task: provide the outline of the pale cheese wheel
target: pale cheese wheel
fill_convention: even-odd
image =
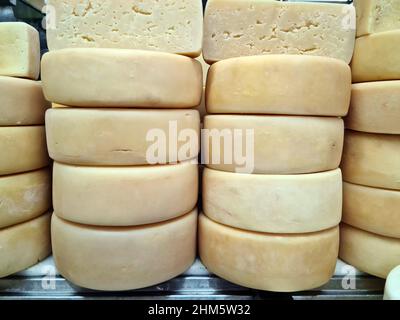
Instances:
[[[135,167],[85,167],[65,165],[55,162],[53,169],[53,202],[55,214],[66,220],[78,223],[99,226],[131,226],[155,223],[171,219],[185,214],[196,206],[198,195],[198,166],[189,162],[174,165]]]
[[[391,270],[395,267],[400,264],[400,239],[382,236],[352,227],[346,224],[342,224],[340,230],[340,258],[347,263],[364,272],[381,278],[386,278]]]
[[[373,187],[400,190],[400,135],[388,135],[364,133],[347,130],[345,140],[343,156],[341,167],[343,172],[344,181],[357,184]]]
[[[8,276],[23,270],[34,265],[45,258],[51,253],[50,232],[50,214],[46,214],[37,218],[8,228],[0,229],[0,278]]]
[[[202,215],[199,221],[199,246],[200,258],[209,271],[229,281],[239,285],[256,289],[281,292],[288,292],[301,291],[320,287],[329,281],[334,272],[338,256],[339,242],[339,227],[316,233],[289,235],[277,235],[253,232],[236,229],[219,224]]]
[[[349,108],[351,91],[351,72],[349,66],[343,61],[325,57],[321,57],[294,55],[265,55],[227,59],[216,63],[211,66],[207,82],[207,90],[206,97],[208,113],[271,114],[306,115],[335,116],[343,116],[347,114]]]
[[[119,291],[136,289],[158,284],[175,277],[182,273],[190,267],[194,261],[196,253],[196,243],[197,211],[195,210],[179,218],[162,223],[138,227],[93,227],[76,224],[63,220],[54,215],[52,219],[52,237],[53,255],[57,269],[66,279],[79,286],[96,290]]]
[[[60,162],[78,165],[135,165],[162,164],[193,159],[197,159],[199,151],[199,142],[200,118],[197,110],[153,110],[131,109],[95,109],[73,108],[48,109],[46,116],[46,128],[48,148],[51,158]]]
[[[384,300],[394,300],[399,301],[400,299],[400,265],[399,265],[390,272],[387,278],[385,286],[384,295]]]
[[[201,64],[196,60],[186,57],[167,53],[135,50],[82,48],[75,48],[52,51],[44,55],[42,61],[42,80],[45,97],[50,101],[71,106],[84,107],[137,107],[160,108],[186,108],[195,107],[200,103],[203,85]]]

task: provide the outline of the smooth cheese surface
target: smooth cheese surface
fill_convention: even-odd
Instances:
[[[241,174],[218,171],[206,168],[203,174],[203,211],[209,218],[220,223],[241,229],[261,232],[278,233],[305,233],[319,231],[337,226],[340,222],[342,209],[342,177],[339,169],[322,173],[299,175],[259,175]]]
[[[171,219],[185,214],[196,206],[198,194],[198,168],[196,164],[182,163],[175,165],[136,167],[84,167],[65,165],[55,162],[53,170],[53,200],[55,214],[61,218],[70,221],[83,224],[103,226],[131,226],[155,223]]]
[[[340,230],[340,259],[360,270],[369,274],[382,278],[386,278],[391,270],[400,264],[400,239],[382,236],[355,228],[345,224],[342,224]]]
[[[206,61],[210,63],[233,57],[269,54],[288,54],[326,56],[342,60],[346,63],[350,62],[354,47],[356,23],[354,7],[349,5],[306,3],[286,3],[267,0],[208,0],[206,8],[204,22],[204,35],[203,54]]]
[[[5,175],[12,174],[39,169],[49,165],[49,158],[47,153],[45,131],[45,126],[19,126],[17,127],[0,127],[0,148],[1,152],[0,163],[0,175]]]
[[[45,258],[51,253],[50,234],[50,214],[46,214],[39,217],[21,224],[16,225],[8,228],[0,229],[0,278],[6,277],[23,270],[34,265]]]
[[[136,50],[80,48],[53,51],[44,55],[42,61],[42,77],[44,94],[49,101],[56,103],[80,107],[138,107],[161,108],[188,108],[197,106],[200,102],[202,91],[202,71],[201,64],[196,60],[186,57],[167,53]]]
[[[384,300],[395,300],[399,301],[400,299],[400,265],[399,265],[390,272],[387,278],[385,286],[384,295]]]
[[[197,110],[149,110],[127,109],[102,109],[59,108],[48,110],[46,114],[46,126],[47,140],[50,157],[57,161],[68,164],[100,166],[105,165],[135,165],[162,164],[193,159],[197,158],[199,151],[199,142],[200,118]],[[184,135],[186,131],[193,134],[193,138]],[[186,146],[188,146],[188,152],[184,152]]]
[[[209,113],[283,114],[300,115],[343,116],[347,114],[350,102],[351,88],[351,72],[349,66],[342,61],[330,58],[322,57],[287,55],[267,55],[227,59],[216,63],[210,68],[207,84],[207,109]]]
[[[52,220],[52,238],[53,254],[57,270],[67,279],[76,285],[87,288],[97,290],[117,291],[130,290],[146,287],[158,284],[173,278],[187,270],[195,260],[196,250],[197,210],[195,210],[182,217],[162,223],[139,227],[112,228],[108,227],[92,227],[71,223],[61,219],[54,214]]]
[[[345,140],[342,163],[341,165],[343,173],[344,181],[357,184],[373,187],[400,190],[400,135],[385,135],[364,133],[347,130]]]
[[[33,219],[46,212],[51,207],[51,177],[49,168],[46,168],[41,170],[20,174],[0,177],[0,229]]]
[[[231,282],[243,286],[261,290],[284,292],[301,291],[319,287],[329,281],[335,269],[338,254],[339,242],[339,227],[316,233],[289,235],[275,235],[264,233],[257,233],[236,229],[219,224],[202,215],[199,222],[199,250],[201,260],[209,271]]]

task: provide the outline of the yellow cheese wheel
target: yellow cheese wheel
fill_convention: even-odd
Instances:
[[[194,261],[196,253],[197,210],[182,217],[162,223],[138,227],[93,227],[76,224],[63,220],[54,215],[52,219],[52,242],[54,259],[57,269],[66,279],[79,286],[97,290],[117,291],[130,290],[158,284],[177,276],[189,268]]]
[[[8,228],[0,229],[0,278],[8,276],[23,270],[34,265],[45,258],[51,253],[50,234],[50,214],[46,214],[32,220]]]
[[[188,108],[197,106],[200,102],[202,91],[202,68],[200,62],[187,57],[166,53],[135,50],[83,48],[75,48],[52,51],[44,55],[42,61],[42,77],[44,94],[49,101],[70,106],[87,107],[138,107],[161,108]]]
[[[343,156],[341,167],[343,172],[344,180],[347,182],[373,187],[400,190],[400,135],[384,135],[364,133],[348,130],[346,133]]]
[[[384,296],[384,300],[395,300],[399,301],[400,299],[400,265],[399,265],[390,272],[387,278],[385,286]]]
[[[200,118],[197,110],[174,110],[108,109],[57,108],[48,110],[46,114],[46,126],[47,140],[50,156],[57,161],[70,164],[83,165],[133,165],[162,164],[193,159],[197,159],[199,148],[199,142]],[[186,136],[189,131],[190,135]]]
[[[352,227],[346,224],[342,224],[340,230],[340,258],[347,263],[364,272],[382,278],[386,278],[390,271],[395,267],[400,264],[400,239],[382,236]]]
[[[339,227],[316,233],[289,235],[277,235],[239,230],[216,223],[204,216],[200,216],[199,227],[199,242],[200,258],[209,271],[231,282],[247,287],[263,290],[283,292],[301,291],[319,287],[328,282],[334,273],[338,254],[339,242]]]
[[[348,113],[351,91],[351,72],[349,66],[342,61],[331,58],[295,55],[267,55],[263,56],[242,57],[224,60],[216,63],[210,68],[207,84],[207,109],[209,113],[281,114],[300,115],[342,116]]]

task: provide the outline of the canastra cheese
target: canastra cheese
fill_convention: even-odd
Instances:
[[[0,229],[6,227],[33,219],[44,213],[50,208],[51,202],[51,178],[49,169],[46,168],[41,170],[20,174],[0,177]]]
[[[373,187],[400,190],[400,135],[384,135],[364,133],[347,130],[346,135],[342,162],[341,166],[343,171],[344,181],[357,184]]]
[[[202,215],[199,222],[199,242],[200,258],[209,271],[229,281],[242,286],[263,290],[283,292],[301,291],[319,287],[329,281],[334,272],[338,255],[339,241],[339,227],[316,233],[289,235],[277,235],[253,232],[236,229],[219,224]]]
[[[353,84],[352,88],[351,105],[349,113],[345,121],[346,127],[354,130],[373,133],[394,134],[400,134],[400,81],[381,81],[375,82]]]
[[[266,0],[209,0],[206,7],[204,25],[204,43],[203,54],[206,61],[211,63],[228,58],[266,54],[289,54],[326,56],[340,59],[349,64],[353,53],[355,37],[356,21],[355,10],[353,6],[347,5],[311,3],[291,3]]]
[[[57,269],[66,279],[79,286],[96,290],[119,291],[141,288],[161,283],[177,276],[189,268],[194,261],[196,253],[196,243],[197,211],[195,210],[179,218],[162,223],[138,227],[93,227],[76,224],[63,220],[54,215],[52,219],[52,237],[53,255]]]
[[[0,25],[0,75],[7,76],[37,79],[39,75],[40,65],[40,49],[39,34],[37,30],[26,23],[18,22],[2,22]]]
[[[55,162],[53,172],[53,202],[55,214],[63,219],[78,223],[102,226],[131,226],[155,223],[171,219],[187,213],[196,206],[198,194],[198,169],[196,164],[188,163],[182,163],[175,165],[135,167],[84,167],[65,165]]]
[[[46,109],[50,107],[50,104],[44,99],[41,82],[24,79],[0,76],[0,126],[33,125],[40,125],[44,124],[45,113]]]
[[[400,30],[395,30],[370,35],[359,38],[356,41],[354,54],[351,66],[353,78],[353,82],[366,82],[371,81],[394,80],[400,79],[400,57],[398,53],[400,50]]]
[[[32,220],[8,228],[0,229],[0,278],[5,277],[23,270],[34,265],[45,258],[51,253],[50,234],[50,214],[46,214]]]
[[[42,60],[42,77],[44,94],[49,101],[70,106],[87,107],[139,107],[162,108],[188,108],[197,106],[200,102],[202,91],[202,71],[201,64],[197,61],[187,57],[167,53],[133,50],[82,48],[59,50],[45,54]]]
[[[5,175],[12,174],[39,169],[48,165],[49,161],[46,145],[45,128],[44,126],[20,126],[16,127],[0,127],[0,148],[1,152],[0,163],[0,175]]]
[[[384,300],[400,300],[400,266],[394,268],[389,274],[387,278],[384,293]]]
[[[326,171],[338,168],[342,152],[344,129],[343,120],[338,118],[318,117],[270,116],[228,115],[207,115],[204,121],[204,127],[209,130],[204,136],[203,146],[204,150],[203,156],[208,167],[218,170],[233,172],[270,174],[296,174]]]
[[[397,266],[400,265],[400,239],[382,236],[352,227],[346,224],[342,224],[340,230],[340,258],[351,265],[360,270],[369,274],[382,278],[386,278],[390,271]]]
[[[130,109],[90,109],[59,108],[48,110],[46,114],[46,122],[47,140],[50,156],[57,161],[70,164],[83,165],[140,165],[173,163],[197,158],[199,151],[199,142],[200,118],[197,110],[152,110]]]
[[[207,84],[207,109],[209,113],[283,114],[302,115],[343,116],[347,114],[350,102],[351,88],[351,72],[349,66],[342,61],[330,58],[294,55],[267,55],[263,56],[242,57],[224,60],[214,64],[210,69]]]

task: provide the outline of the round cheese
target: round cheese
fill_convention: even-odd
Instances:
[[[200,258],[209,271],[229,281],[242,286],[263,290],[283,292],[290,292],[306,290],[319,287],[328,282],[334,273],[338,254],[339,242],[339,227],[316,233],[289,235],[277,235],[239,230],[216,223],[202,215],[199,222],[199,242]]]
[[[389,274],[387,278],[384,293],[384,300],[400,300],[400,266],[394,268]]]
[[[131,226],[155,223],[171,219],[187,213],[196,206],[198,195],[198,165],[190,163],[182,163],[175,165],[135,167],[83,167],[66,165],[55,162],[53,172],[53,203],[55,214],[63,219],[78,223],[101,226]]]
[[[344,179],[347,182],[374,187],[400,190],[400,135],[387,135],[371,134],[352,131],[347,131],[346,136],[342,162],[342,167]]]
[[[377,234],[390,237],[400,238],[400,191],[382,189],[367,187],[349,183],[344,183],[344,192],[343,221],[347,224]]]
[[[200,103],[203,85],[201,64],[196,60],[186,57],[167,53],[136,50],[118,49],[75,48],[52,51],[44,55],[42,61],[42,77],[44,93],[48,100],[56,103],[81,107],[138,107],[161,108],[185,108],[195,107]]]
[[[50,234],[50,214],[46,214],[32,220],[8,228],[0,229],[0,278],[8,276],[23,270],[34,265],[45,258],[51,253]]]
[[[395,267],[400,264],[400,239],[382,236],[352,227],[346,224],[342,224],[340,231],[340,258],[347,263],[364,272],[382,278],[386,278],[390,271]]]
[[[207,84],[207,109],[209,113],[281,114],[298,115],[343,116],[348,113],[351,91],[351,72],[349,66],[342,61],[331,58],[295,55],[267,55],[259,56],[243,57],[223,60],[212,65],[210,69]]]
[[[47,141],[50,155],[54,160],[65,163],[80,165],[133,165],[162,164],[193,159],[197,158],[199,151],[199,142],[200,118],[197,110],[166,110],[104,109],[58,108],[47,110],[46,117]]]
[[[57,269],[66,279],[79,286],[96,290],[118,291],[129,290],[155,285],[173,278],[188,269],[194,261],[196,253],[196,243],[197,211],[195,210],[179,218],[162,223],[138,227],[93,227],[76,224],[63,220],[54,215],[52,219],[52,235],[53,255]]]
[[[41,170],[20,174],[0,177],[0,229],[3,228],[30,220],[37,217],[45,212],[50,208],[51,202],[51,178],[49,169],[47,168]]]
[[[338,118],[318,117],[270,116],[226,115],[210,115],[205,117],[204,127],[208,130],[205,135],[203,133],[204,159],[208,167],[223,171],[268,174],[296,174],[326,171],[338,168],[342,153],[344,130],[343,120]]]
[[[34,170],[47,166],[49,162],[46,145],[45,128],[44,126],[19,126],[17,127],[0,127],[0,148],[1,152],[0,161],[0,175],[5,175]]]
[[[351,107],[345,122],[347,128],[359,131],[374,133],[393,134],[400,134],[400,81],[380,81],[376,82],[353,84],[352,88]]]

